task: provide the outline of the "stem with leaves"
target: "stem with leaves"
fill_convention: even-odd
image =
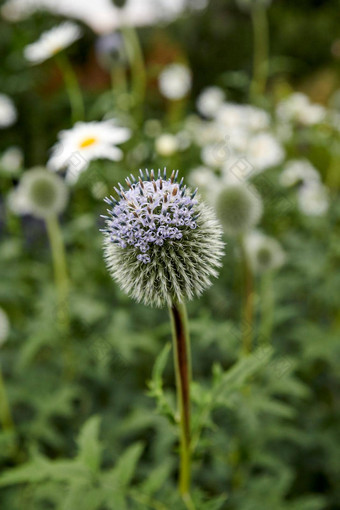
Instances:
[[[74,123],[78,121],[84,120],[85,113],[84,112],[84,106],[82,94],[78,81],[77,77],[70,62],[66,56],[62,53],[58,53],[56,56],[56,60],[63,76],[70,102],[72,115],[72,122]]]
[[[194,509],[190,494],[191,470],[191,451],[190,412],[190,393],[191,371],[191,363],[190,342],[186,309],[184,303],[173,303],[169,310],[172,324],[174,361],[176,381],[178,405],[180,416],[180,464],[179,489],[184,502],[189,510]]]
[[[272,334],[273,328],[274,306],[273,279],[273,271],[268,271],[262,275],[261,284],[261,324],[259,333],[259,337],[262,344],[269,345]]]
[[[55,282],[57,294],[58,318],[58,322],[61,335],[64,337],[65,348],[64,349],[65,363],[69,377],[73,372],[73,368],[72,357],[69,344],[65,343],[69,328],[69,308],[68,304],[69,292],[69,285],[65,252],[64,244],[62,234],[57,216],[50,216],[46,221],[46,226],[52,254]]]
[[[239,242],[243,267],[244,289],[242,317],[242,350],[244,355],[250,354],[252,350],[253,330],[254,301],[253,278],[253,272],[246,252],[244,240],[241,236]]]
[[[135,29],[131,27],[124,27],[122,30],[122,34],[125,42],[126,52],[129,62],[131,74],[132,86],[132,94],[137,111],[136,113],[138,120],[142,120],[143,106],[146,90],[146,72],[144,58],[138,35]]]
[[[14,425],[7,397],[7,394],[3,377],[1,367],[0,365],[0,422],[3,430],[13,430]]]

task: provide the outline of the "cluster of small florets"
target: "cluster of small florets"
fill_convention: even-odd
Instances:
[[[150,257],[148,253],[152,245],[162,246],[165,242],[169,244],[181,239],[185,230],[190,229],[196,229],[198,214],[195,210],[196,201],[195,197],[197,190],[189,194],[182,178],[178,184],[177,180],[178,172],[173,171],[171,177],[167,179],[165,169],[162,177],[160,170],[156,179],[153,170],[144,172],[140,170],[140,175],[138,181],[131,173],[131,178],[126,179],[128,190],[124,189],[122,185],[114,189],[118,195],[118,200],[112,197],[104,199],[113,208],[108,210],[109,216],[102,216],[106,219],[107,225],[106,232],[110,232],[110,241],[117,244],[122,248],[133,247],[137,248],[137,259],[144,264],[150,262]]]

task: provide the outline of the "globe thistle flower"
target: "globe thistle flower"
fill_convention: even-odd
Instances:
[[[10,327],[8,317],[5,311],[0,307],[0,347],[5,343],[9,335]]]
[[[178,100],[182,99],[187,95],[191,88],[192,82],[192,77],[190,69],[186,66],[182,64],[170,64],[164,69],[160,75],[158,80],[159,86],[160,91],[163,96],[170,100]]]
[[[118,126],[114,120],[106,120],[108,121],[79,122],[74,125],[72,129],[68,130],[64,130],[59,133],[57,144],[53,147],[51,156],[47,164],[50,169],[54,171],[59,171],[66,167],[67,171],[66,178],[68,182],[75,183],[81,173],[87,169],[91,160],[102,159],[109,159],[113,161],[120,161],[123,157],[123,151],[115,145],[126,142],[131,137],[131,131],[127,128]]]
[[[19,184],[12,197],[12,209],[19,214],[30,214],[38,218],[45,219],[62,213],[66,206],[68,198],[68,190],[63,180],[58,176],[49,172],[43,168],[35,168],[25,172]]]
[[[80,38],[81,34],[81,29],[75,23],[67,21],[58,26],[51,29],[45,32],[40,36],[39,40],[25,47],[24,51],[24,55],[27,60],[33,64],[38,64],[52,57],[67,47]]]
[[[0,128],[5,128],[10,126],[16,121],[17,117],[17,112],[13,102],[8,96],[4,94],[0,94]]]
[[[285,262],[286,256],[279,242],[273,238],[265,235],[258,231],[253,231],[246,235],[244,241],[246,253],[252,268],[255,274],[261,274],[268,271],[279,269]]]
[[[217,277],[217,272],[223,252],[223,244],[221,240],[222,230],[212,210],[196,197],[197,189],[193,193],[183,185],[183,179],[177,183],[178,172],[173,171],[170,178],[158,171],[157,179],[152,171],[145,170],[145,175],[141,170],[138,181],[132,176],[126,179],[127,190],[120,185],[115,190],[119,199],[111,197],[106,199],[109,216],[103,216],[106,220],[106,227],[103,231],[105,235],[105,258],[111,274],[125,292],[138,301],[142,301],[147,305],[161,307],[177,302],[183,302],[201,294],[211,284],[210,277]]]
[[[256,189],[252,185],[233,184],[222,189],[217,198],[216,206],[217,214],[226,233],[235,236],[244,234],[258,224],[261,218],[263,211],[263,207],[262,200]]]

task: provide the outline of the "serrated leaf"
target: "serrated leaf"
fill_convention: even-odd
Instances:
[[[111,483],[118,488],[124,490],[130,483],[133,477],[136,467],[138,461],[142,453],[144,447],[142,443],[139,442],[134,444],[125,450],[123,454],[121,455],[113,469],[105,475],[105,485],[110,485]]]
[[[78,446],[79,450],[77,458],[79,462],[84,464],[86,466],[93,472],[98,472],[100,465],[102,449],[102,445],[99,439],[100,417],[96,416],[93,416],[85,423],[79,435],[78,440]]]

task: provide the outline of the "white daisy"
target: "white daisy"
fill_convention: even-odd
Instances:
[[[248,144],[245,156],[248,161],[255,167],[255,171],[260,172],[268,168],[279,165],[283,161],[285,154],[284,149],[275,137],[269,133],[264,132],[256,135],[251,138]]]
[[[303,159],[297,160],[292,160],[287,163],[279,178],[279,181],[282,186],[288,187],[293,186],[301,182],[305,184],[312,182],[320,182],[320,175],[313,165],[307,160]]]
[[[165,98],[172,100],[179,100],[183,98],[187,95],[191,88],[192,82],[192,77],[190,69],[186,66],[182,64],[170,64],[162,71],[160,75],[158,80],[159,86],[160,91]]]
[[[223,103],[225,98],[225,92],[220,88],[215,86],[211,86],[204,89],[202,93],[199,96],[196,103],[198,111],[204,116],[209,118],[214,117],[217,113],[220,107]]]
[[[130,138],[131,134],[130,130],[126,128],[118,126],[114,120],[95,122],[77,122],[71,130],[64,130],[59,133],[58,142],[52,149],[52,154],[47,165],[49,169],[56,171],[66,168],[67,172],[66,178],[70,182],[76,182],[79,176],[88,167],[90,160],[101,159],[109,159],[115,161],[120,161],[123,157],[123,151],[115,146],[124,142]]]
[[[80,38],[81,34],[80,28],[74,23],[67,21],[56,27],[55,27],[48,31],[44,32],[36,42],[28,45],[24,50],[25,59],[34,64],[40,63],[50,58],[64,49]]]
[[[309,216],[321,216],[325,214],[328,210],[329,206],[329,198],[328,191],[326,187],[320,183],[314,181],[304,184],[298,191],[298,205],[301,212]]]
[[[13,124],[16,120],[17,118],[17,114],[16,109],[13,102],[12,101],[7,95],[3,94],[0,93],[0,128],[4,128],[9,126]]]
[[[89,26],[93,30],[99,34],[110,33],[123,26],[140,26],[151,25],[166,21],[171,21],[181,14],[185,9],[189,8],[193,9],[197,7],[202,9],[207,2],[188,0],[126,0],[125,4],[121,7],[116,6],[111,0],[96,0],[95,2],[80,0],[33,0],[9,0],[2,6],[1,13],[8,21],[18,21],[25,18],[38,10],[47,10],[55,14],[70,17],[80,20]]]

